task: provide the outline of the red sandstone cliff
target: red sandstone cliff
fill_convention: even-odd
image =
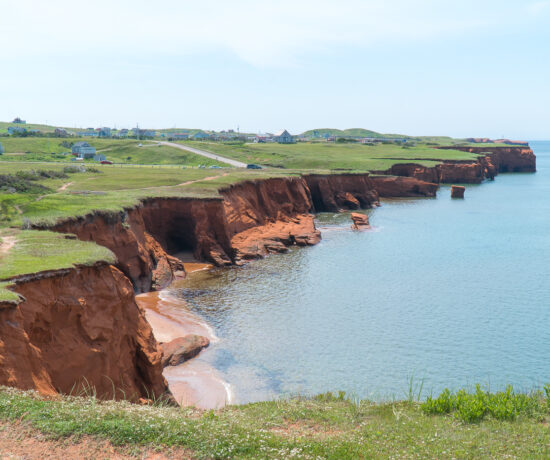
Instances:
[[[380,197],[384,198],[395,197],[435,197],[439,184],[423,181],[413,177],[389,176],[371,176],[371,179]]]
[[[492,179],[500,172],[536,172],[536,157],[531,149],[527,147],[512,146],[502,147],[490,147],[448,146],[439,149],[451,149],[480,154],[478,161],[445,161],[433,167],[427,167],[412,163],[394,165],[386,171],[379,171],[379,173],[407,177],[413,177],[423,181],[438,183],[481,183],[485,178]]]
[[[332,211],[337,211],[341,209],[347,209],[352,210],[362,208],[369,208],[378,205],[378,193],[371,178],[368,174],[346,174],[324,175],[311,174],[303,176],[310,191],[312,198],[315,212]]]
[[[0,384],[26,389],[35,389],[49,395],[57,392],[78,394],[87,388],[93,388],[100,398],[134,399],[142,397],[161,396],[168,390],[162,374],[161,353],[143,313],[136,303],[131,283],[118,269],[105,264],[32,275],[16,280],[11,288],[25,299],[18,304],[0,304]]]

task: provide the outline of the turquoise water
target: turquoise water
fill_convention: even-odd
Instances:
[[[423,394],[481,383],[495,389],[510,383],[520,389],[531,389],[550,381],[550,142],[533,142],[538,159],[537,174],[501,174],[492,182],[467,187],[465,200],[451,200],[449,187],[442,186],[436,199],[384,201],[382,207],[368,211],[373,229],[364,233],[351,231],[349,214],[324,214],[317,216],[324,240],[317,246],[270,257],[243,267],[194,274],[177,293],[214,327],[221,340],[198,357],[216,367],[233,388],[238,403],[298,393],[307,394],[339,390],[376,400],[405,397],[411,376],[418,385],[423,380]]]

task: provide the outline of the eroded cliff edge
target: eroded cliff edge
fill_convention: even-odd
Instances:
[[[166,393],[167,385],[162,375],[161,353],[144,314],[135,301],[132,285],[120,270],[106,263],[98,263],[94,265],[33,274],[11,280],[11,290],[21,295],[21,302],[0,303],[0,384],[26,389],[35,389],[44,394],[63,393],[76,395],[92,391],[101,399],[131,399],[159,397]]]
[[[438,148],[443,150],[450,149],[463,151],[478,154],[479,158],[475,161],[445,161],[433,167],[428,167],[413,163],[406,163],[396,164],[385,171],[377,171],[380,173],[406,177],[413,177],[425,181],[435,183],[480,183],[485,179],[493,179],[498,173],[513,172],[536,172],[536,157],[531,149],[527,147],[491,147],[450,146]]]
[[[136,292],[163,289],[178,273],[183,273],[183,264],[172,255],[191,251],[197,259],[210,261],[218,266],[237,264],[275,252],[284,252],[291,245],[305,246],[315,244],[320,240],[320,232],[315,228],[313,212],[347,209],[368,208],[378,203],[378,196],[375,183],[367,174],[343,175],[318,175],[271,178],[238,183],[219,191],[220,197],[203,199],[189,198],[151,198],[144,200],[137,206],[117,214],[97,212],[84,217],[64,220],[49,229],[59,232],[76,234],[80,240],[93,241],[110,249],[117,256],[117,267],[131,280]]]

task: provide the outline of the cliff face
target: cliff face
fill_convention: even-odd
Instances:
[[[413,177],[387,176],[372,176],[371,179],[380,197],[384,198],[395,197],[435,197],[438,188],[437,184],[420,180]]]
[[[165,250],[152,239],[146,229],[142,215],[138,207],[130,210],[126,213],[112,215],[101,213],[91,214],[83,218],[66,220],[54,226],[51,230],[66,233],[73,233],[80,239],[86,241],[93,241],[110,249],[117,257],[117,266],[132,281],[137,291],[144,292],[156,287],[163,288],[166,282],[162,275],[165,267],[169,267],[170,272],[183,271],[182,262],[168,255]]]
[[[106,264],[33,275],[15,281],[12,289],[26,299],[17,305],[6,304],[0,305],[0,384],[38,390],[46,394],[53,394],[57,392],[78,394],[87,388],[94,388],[99,398],[136,399],[142,397],[160,396],[166,392],[167,386],[162,374],[161,353],[143,313],[136,303],[131,283],[118,269]]]
[[[304,179],[310,191],[315,212],[321,212],[326,211],[333,212],[343,209],[350,209],[369,208],[378,204],[378,193],[372,180],[368,174],[339,174],[337,175],[305,175]]]
[[[483,155],[476,161],[446,161],[433,167],[427,167],[413,163],[405,164],[397,164],[382,173],[391,175],[416,178],[423,181],[438,183],[481,183],[485,178],[492,179],[500,172],[536,172],[536,157],[531,149],[527,147],[459,147],[453,146],[451,147],[440,147],[440,149],[453,149]]]
[[[220,191],[221,198],[202,199],[178,198],[153,198],[145,200],[138,206],[116,215],[97,213],[59,223],[50,229],[57,231],[76,234],[79,239],[93,241],[112,250],[118,258],[117,266],[132,282],[137,293],[162,289],[184,270],[181,262],[172,255],[184,251],[191,251],[197,259],[207,260],[218,266],[237,264],[275,252],[284,252],[292,245],[313,245],[320,241],[320,233],[316,230],[312,212],[347,210],[369,208],[378,204],[379,192],[384,196],[434,196],[437,186],[415,178],[402,179],[390,178],[373,180],[368,174],[343,174],[339,175],[308,175],[300,177],[271,178],[239,183]],[[433,179],[424,170],[414,174]],[[400,165],[399,176],[410,173]]]

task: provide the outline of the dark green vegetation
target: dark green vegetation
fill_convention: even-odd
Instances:
[[[55,439],[86,435],[108,440],[117,446],[138,448],[152,446],[157,449],[182,446],[193,458],[326,458],[335,459],[368,458],[499,458],[507,457],[548,458],[550,451],[550,432],[547,426],[549,411],[547,400],[539,393],[524,396],[532,409],[520,411],[513,421],[489,415],[478,423],[466,423],[450,415],[427,415],[423,406],[415,402],[375,403],[349,400],[342,394],[335,396],[329,393],[315,398],[297,398],[230,407],[217,411],[201,411],[189,408],[178,409],[161,405],[140,406],[122,402],[101,402],[92,397],[63,397],[53,400],[42,400],[33,393],[4,388],[0,392],[0,420],[11,422],[18,421]]]
[[[463,389],[453,394],[447,389],[436,398],[428,397],[425,403],[421,405],[422,409],[426,414],[439,415],[452,414],[464,422],[475,423],[487,418],[512,421],[522,416],[540,418],[550,410],[550,384],[544,387],[546,400],[541,393],[526,394],[514,392],[513,388],[509,386],[503,391],[492,393],[483,389],[477,384],[475,391],[469,392]]]

